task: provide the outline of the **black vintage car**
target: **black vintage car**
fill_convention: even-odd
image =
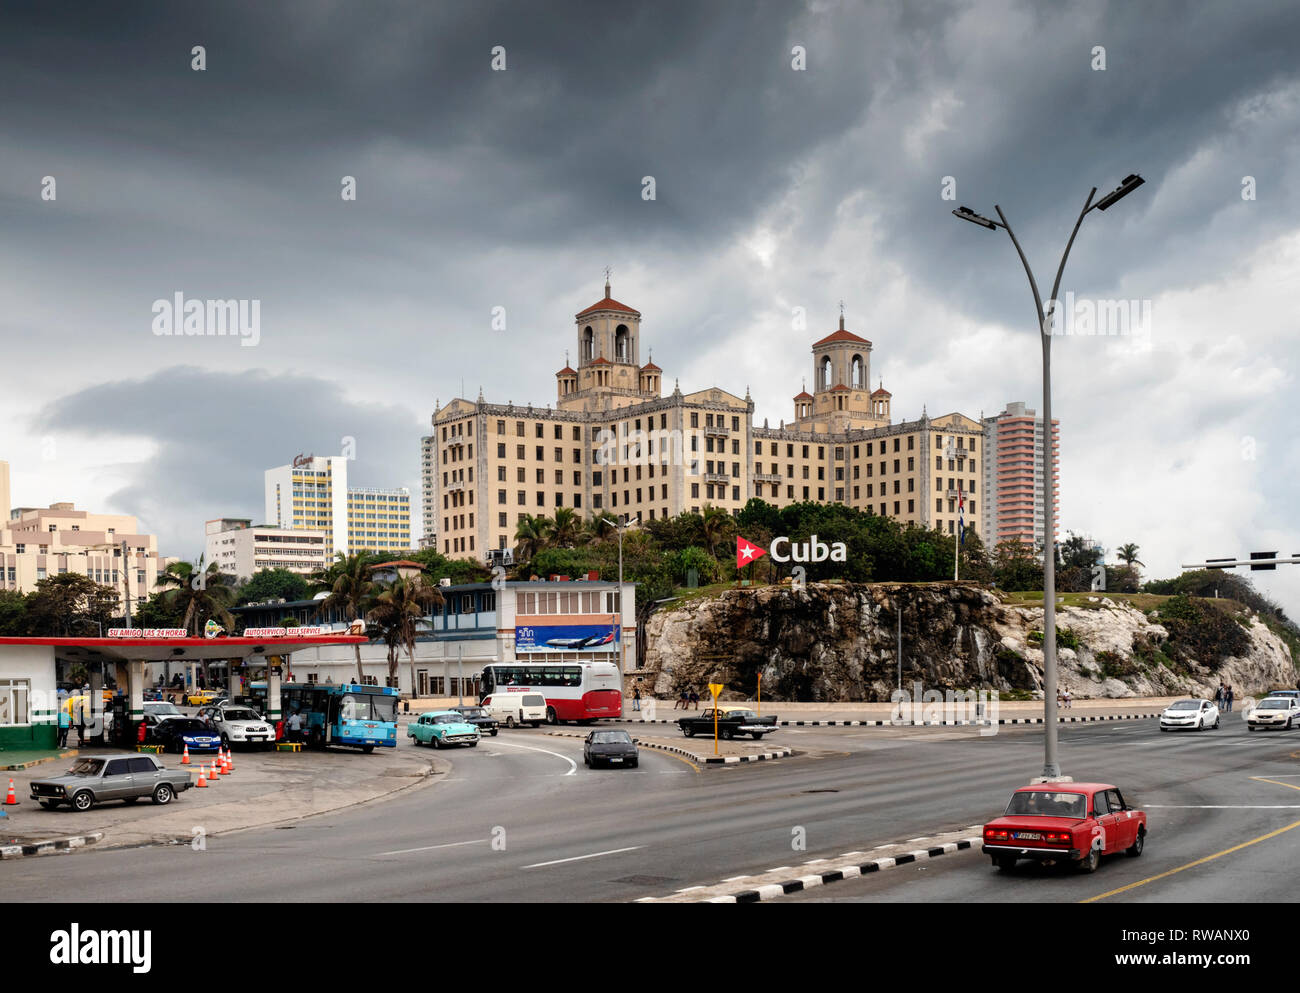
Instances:
[[[466,723],[473,725],[478,728],[480,734],[488,734],[495,737],[498,733],[499,723],[495,718],[490,716],[485,708],[478,706],[467,706],[450,707],[450,710],[460,714],[464,717]]]
[[[747,733],[757,740],[777,729],[775,715],[761,717],[752,709],[734,705],[717,707],[717,732],[719,737],[728,740]],[[697,716],[678,719],[677,723],[686,737],[691,737],[697,734],[713,736],[715,724],[715,711],[711,708],[701,711]]]

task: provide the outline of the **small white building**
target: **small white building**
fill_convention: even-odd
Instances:
[[[328,534],[324,531],[301,530],[265,525],[252,525],[251,519],[222,518],[206,521],[206,563],[216,563],[223,573],[245,579],[264,569],[282,568],[305,576],[326,568],[330,561]]]

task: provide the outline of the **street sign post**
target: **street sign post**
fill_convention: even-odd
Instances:
[[[760,718],[761,716],[761,683],[762,675],[760,672],[757,676],[757,713]]]
[[[708,688],[713,698],[713,705],[715,729],[714,739],[715,749],[715,755],[718,755],[718,707],[717,709],[718,698],[723,688],[723,684],[713,683],[709,683]]]

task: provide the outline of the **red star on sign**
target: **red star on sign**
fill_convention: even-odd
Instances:
[[[737,569],[755,561],[767,552],[742,537],[737,536]]]

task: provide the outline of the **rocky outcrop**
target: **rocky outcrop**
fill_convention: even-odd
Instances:
[[[675,696],[678,688],[721,681],[727,688],[721,699],[751,699],[760,673],[764,699],[810,701],[887,701],[898,680],[897,624],[902,606],[902,680],[905,686],[919,680],[927,689],[1041,690],[1043,679],[1042,608],[1007,604],[993,591],[974,584],[814,583],[799,591],[787,585],[738,589],[692,599],[652,615],[646,629],[645,675],[657,696]],[[1296,671],[1287,645],[1254,616],[1244,622],[1246,652],[1221,658],[1190,659],[1163,653],[1170,631],[1132,606],[1098,595],[1082,607],[1059,607],[1056,621],[1065,642],[1058,650],[1060,685],[1080,697],[1124,697],[1140,695],[1211,695],[1220,678],[1233,685],[1239,698],[1296,682]]]

